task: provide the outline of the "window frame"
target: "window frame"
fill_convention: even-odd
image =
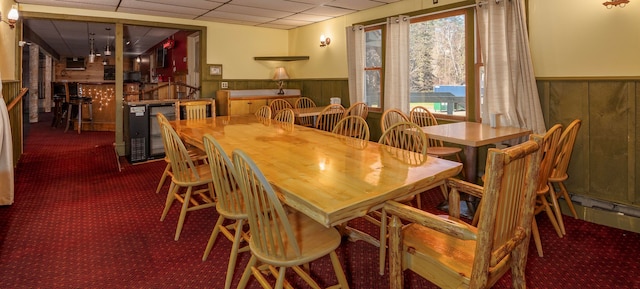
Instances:
[[[372,107],[367,104],[369,111],[374,112],[382,112],[384,107],[384,99],[385,63],[385,56],[386,34],[386,24],[379,24],[375,25],[367,26],[363,29],[365,34],[370,31],[377,30],[381,31],[381,67],[367,67],[365,59],[363,70],[363,77],[365,77],[365,84],[367,71],[378,71],[380,74],[380,93],[379,91],[380,98],[380,102],[379,107]],[[366,52],[366,43],[365,45],[365,54]]]
[[[464,121],[476,118],[477,112],[477,108],[479,108],[479,99],[476,99],[478,86],[476,84],[476,73],[478,69],[476,62],[476,49],[476,39],[477,31],[475,23],[475,9],[472,7],[464,7],[448,11],[432,13],[410,18],[410,24],[421,22],[428,21],[449,17],[463,15],[465,16],[465,68],[465,107],[466,111],[464,116],[458,115],[451,115],[433,112],[438,119],[442,119],[458,121]]]

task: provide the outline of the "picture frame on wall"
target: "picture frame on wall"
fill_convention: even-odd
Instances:
[[[222,75],[222,65],[211,65],[209,69],[210,76],[211,75]]]

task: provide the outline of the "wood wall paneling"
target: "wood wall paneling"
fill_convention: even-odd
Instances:
[[[566,126],[574,119],[579,118],[582,122],[568,171],[569,178],[565,183],[571,193],[614,203],[639,207],[639,178],[635,163],[639,163],[640,145],[640,129],[637,125],[639,118],[640,105],[637,100],[640,95],[637,80],[621,79],[587,79],[579,80],[552,79],[538,81],[541,103],[547,127],[560,123]]]

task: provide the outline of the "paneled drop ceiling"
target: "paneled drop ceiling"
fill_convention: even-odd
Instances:
[[[170,17],[281,29],[291,29],[391,3],[401,0],[178,0],[85,0],[81,1],[71,0],[17,0],[16,3],[63,7]],[[97,51],[103,51],[109,40],[113,46],[114,28],[112,24],[79,22],[55,20],[25,19],[25,25],[36,34],[61,56],[78,56],[87,54],[89,50],[89,35],[94,32],[94,45]],[[125,54],[138,55],[165,39],[177,30],[146,27],[126,26],[125,37],[131,42],[130,47],[125,47]]]

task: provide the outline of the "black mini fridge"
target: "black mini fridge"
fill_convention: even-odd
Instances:
[[[175,119],[175,107],[173,102],[157,102],[152,103],[142,102],[130,102],[125,105],[124,130],[123,136],[125,141],[125,153],[128,159],[132,163],[141,162],[164,157],[164,147],[162,141],[160,128],[156,116],[158,113],[162,113],[170,120]]]

